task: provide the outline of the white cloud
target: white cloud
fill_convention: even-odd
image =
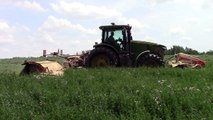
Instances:
[[[145,0],[145,2],[152,6],[153,7],[154,7],[160,4],[171,3],[173,3],[173,5],[187,5],[187,6],[196,10],[202,9],[211,8],[213,7],[213,1],[211,0]]]
[[[206,1],[203,5],[203,7],[204,9],[211,8],[213,7],[213,1],[211,0],[206,0]]]
[[[4,21],[0,21],[0,43],[10,43],[14,42],[13,34],[14,28],[8,25],[8,23]]]
[[[129,24],[135,27],[133,28],[140,31],[145,29],[143,28],[148,28],[149,26],[145,24],[142,24],[141,22],[134,18],[127,18],[127,17],[123,15],[123,13],[115,9],[110,8],[105,6],[101,6],[89,5],[78,2],[70,2],[60,1],[56,3],[51,3],[51,6],[53,10],[57,12],[62,14],[78,16],[83,17],[89,19],[93,18],[93,21],[102,19],[106,21],[114,22],[118,24]]]
[[[33,0],[34,1],[30,0],[0,0],[0,5],[2,5],[13,6],[11,5],[26,9],[30,9],[28,10],[43,12],[47,10],[41,6],[41,4]]]
[[[96,34],[97,32],[97,30],[93,29],[87,29],[82,26],[83,25],[78,24],[74,24],[69,21],[70,20],[59,18],[57,18],[53,16],[49,16],[47,20],[44,23],[39,29],[41,31],[57,32],[61,30],[76,30],[85,34],[85,33],[90,34]]]
[[[152,36],[147,35],[145,36],[144,36],[143,40],[146,41],[152,42],[156,42],[155,38]]]
[[[116,17],[116,22],[120,24],[130,24],[128,25],[133,26],[134,30],[141,32],[150,27],[149,26],[148,24],[141,24],[143,23],[134,18],[119,17],[117,19]]]
[[[213,32],[213,28],[208,28],[204,30],[205,32],[209,33]]]
[[[82,17],[86,17],[99,18],[104,18],[117,17],[122,15],[123,14],[119,12],[119,11],[108,8],[104,6],[97,6],[87,5],[82,3],[76,2],[70,2],[60,1],[57,3],[52,3],[50,4],[53,10],[60,13],[64,13],[70,15],[74,15]]]
[[[171,2],[173,0],[146,0],[144,1],[154,7],[159,4],[164,3]]]
[[[209,8],[213,7],[213,1],[211,0],[173,0],[175,4],[180,5],[185,5],[183,4],[187,5],[192,8],[196,10]]]
[[[174,26],[170,28],[169,32],[173,40],[189,41],[193,40],[191,39],[193,38],[189,37],[185,29],[181,27],[177,26]]]
[[[172,26],[171,28],[170,26],[169,33],[169,34],[167,38],[169,41],[166,41],[168,42],[164,44],[167,44],[168,46],[175,45],[179,45],[185,47],[185,46],[189,46],[191,44],[192,40],[192,39],[183,27],[177,26]]]
[[[29,38],[30,34],[29,36],[30,29],[27,26],[19,24],[14,25],[10,24],[6,21],[4,20],[0,20],[0,51],[3,51],[1,55],[0,54],[0,58],[10,57],[17,56],[28,56],[32,55],[31,53],[30,55],[30,50],[34,44]],[[11,52],[12,50],[16,50],[12,52]],[[18,52],[17,50],[18,48]],[[31,52],[33,53],[33,51]]]
[[[176,35],[180,36],[181,34],[181,36],[186,34],[186,32],[183,28],[176,26],[172,26],[174,27],[171,27],[169,31],[170,33],[171,34],[176,36]]]
[[[70,39],[79,38],[85,35],[86,36],[93,36],[98,34],[96,33],[98,33],[96,29],[88,29],[83,27],[82,25],[78,24],[74,24],[69,21],[69,20],[61,18],[57,18],[53,16],[49,16],[48,18],[38,30],[39,33],[38,33],[41,38],[47,42],[55,44],[61,44],[56,40],[60,40],[60,42],[64,41],[68,41]]]
[[[22,25],[19,27],[21,31],[28,32],[32,31],[31,30],[30,28],[24,25]]]
[[[196,9],[200,9],[203,8],[203,7],[206,2],[206,0],[189,0],[189,4],[190,4],[192,8]]]
[[[2,32],[6,32],[10,31],[10,27],[9,26],[5,21],[0,21],[0,31]]]
[[[42,38],[40,39],[44,42],[47,41],[45,42],[51,43],[55,43],[56,41],[54,39],[52,34],[47,31],[40,31],[39,34],[40,37],[38,38]],[[43,41],[44,39],[45,41]]]
[[[129,24],[133,26],[137,29],[139,28],[140,29],[148,26],[149,25],[144,25],[140,23],[137,19],[133,18],[124,17],[123,13],[115,9],[113,9],[110,7],[102,6],[98,6],[86,4],[78,2],[70,2],[62,0],[55,3],[52,3],[50,4],[53,10],[61,14],[63,14],[67,16],[83,17],[83,19],[93,19],[93,21],[97,20],[97,18],[100,22],[100,18],[101,19],[105,21],[115,22],[119,24]],[[126,0],[128,1],[130,0]],[[133,2],[132,0],[131,2]]]
[[[187,23],[194,24],[198,24],[200,21],[200,19],[195,17],[188,17],[190,18],[186,18],[184,21]]]
[[[180,40],[187,41],[191,41],[192,39],[193,38],[186,36],[184,36],[180,38]]]
[[[35,11],[43,11],[41,12],[46,11],[40,4],[34,1],[30,1],[26,0],[24,1],[20,1],[16,3],[17,6],[28,9]]]

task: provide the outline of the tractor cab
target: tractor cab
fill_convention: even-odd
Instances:
[[[112,25],[100,26],[100,28],[102,31],[102,43],[100,44],[106,44],[114,48],[119,52],[123,52],[128,51],[130,50],[130,46],[129,45],[131,44],[129,44],[132,39],[131,32],[131,26],[127,25],[116,25],[112,23]]]

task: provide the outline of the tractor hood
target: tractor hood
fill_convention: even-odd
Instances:
[[[139,54],[143,51],[150,50],[150,52],[154,53],[158,55],[163,58],[166,50],[166,46],[159,44],[151,42],[144,41],[134,40],[132,41],[131,42],[131,49],[134,54],[135,55],[137,56]]]
[[[166,49],[166,46],[159,44],[151,42],[144,41],[134,40],[130,42],[133,44],[143,45],[152,46],[157,46],[162,47]]]

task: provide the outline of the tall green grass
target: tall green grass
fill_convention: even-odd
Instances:
[[[213,119],[213,90],[212,59],[206,56],[207,64],[206,68],[200,69],[185,69],[163,68],[159,69],[143,68],[122,68],[88,69],[70,69],[66,70],[64,76],[57,77],[51,76],[38,76],[34,75],[30,76],[19,76],[15,73],[10,73],[4,72],[0,73],[0,119],[52,119],[90,120],[99,119],[114,120],[118,119],[135,120],[160,120],[158,119],[167,120],[171,119],[176,120],[192,119],[199,120],[209,120]]]

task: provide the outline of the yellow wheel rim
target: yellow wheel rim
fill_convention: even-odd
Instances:
[[[110,66],[110,61],[109,57],[103,54],[98,54],[100,55],[96,55],[92,60],[91,65],[94,67],[105,67]]]

